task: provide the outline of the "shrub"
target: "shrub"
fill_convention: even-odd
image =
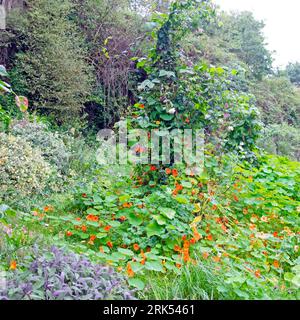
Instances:
[[[12,124],[11,129],[12,135],[18,136],[27,141],[35,148],[39,148],[41,151],[43,157],[50,163],[54,165],[61,171],[65,172],[69,161],[69,154],[66,146],[60,136],[56,133],[51,132],[47,130],[47,126],[42,123],[30,122],[26,120],[16,121]]]
[[[124,277],[115,272],[112,268],[96,264],[94,264],[86,258],[70,252],[65,252],[61,249],[52,246],[49,252],[45,250],[41,251],[36,248],[34,250],[35,259],[24,263],[24,271],[13,272],[8,275],[7,288],[0,296],[1,300],[18,300],[22,299],[45,300],[89,300],[112,299],[125,300],[134,299],[133,294],[128,288]]]
[[[10,196],[10,193],[14,193],[16,192],[22,195],[28,195],[34,192],[37,193],[43,191],[51,174],[52,170],[50,164],[44,160],[39,150],[33,149],[29,143],[21,138],[8,135],[4,133],[0,133],[0,179],[1,183],[0,188],[0,197],[6,198]]]

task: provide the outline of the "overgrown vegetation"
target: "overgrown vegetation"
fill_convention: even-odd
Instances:
[[[41,0],[28,2],[24,9],[10,12],[5,61],[10,68],[0,67],[0,175],[0,271],[7,271],[8,287],[0,292],[1,299],[300,299],[299,218],[300,209],[299,118],[300,95],[297,78],[298,64],[291,64],[281,71],[272,71],[272,55],[266,48],[262,31],[263,23],[255,20],[251,13],[223,14],[206,0],[168,1],[118,1]],[[96,159],[105,152],[94,131],[104,128],[118,127],[120,119],[126,119],[129,129],[153,130],[162,136],[164,132],[183,129],[204,130],[204,170],[198,173],[190,163],[177,164],[174,159],[146,164],[136,163],[100,165]],[[127,151],[138,157],[148,154],[146,147],[153,137],[150,133],[143,142],[129,136]],[[178,142],[182,148],[193,150],[191,142],[177,140],[170,145],[172,151]],[[116,148],[121,151],[121,141]]]

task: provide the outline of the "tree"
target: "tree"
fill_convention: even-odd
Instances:
[[[286,68],[286,72],[291,82],[298,86],[300,86],[300,63],[298,62],[294,63],[289,63]]]
[[[19,91],[23,91],[29,97],[32,102],[32,107],[47,113],[55,113],[58,120],[76,117],[79,113],[91,90],[90,80],[91,76],[91,69],[85,59],[87,55],[84,46],[84,40],[76,25],[70,18],[74,9],[70,0],[31,0],[27,2],[28,7],[26,12],[19,12],[16,16],[17,19],[12,19],[13,23],[12,27],[18,35],[21,40],[19,44],[19,51],[16,57],[16,62],[14,71],[15,77],[14,83]]]
[[[263,76],[271,73],[272,69],[272,60],[271,53],[267,50],[265,40],[263,33],[264,23],[256,20],[251,12],[243,12],[237,13],[228,14],[222,13],[220,17],[221,22],[218,28],[215,24],[212,32],[214,37],[218,37],[220,42],[219,45],[226,51],[237,56],[237,58],[248,66],[253,76],[260,80]]]

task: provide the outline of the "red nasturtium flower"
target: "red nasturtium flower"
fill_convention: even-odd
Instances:
[[[195,238],[191,238],[190,241],[191,244],[195,244],[196,243],[196,239]]]
[[[66,234],[66,236],[70,237],[74,234],[70,231],[67,231]]]
[[[156,171],[157,170],[156,166],[152,165],[150,167],[150,171]]]
[[[87,198],[87,194],[85,193],[83,193],[82,196],[83,198]]]
[[[137,251],[140,249],[139,245],[138,244],[134,244],[133,247],[134,250]]]
[[[108,232],[112,227],[109,225],[105,227],[104,226],[104,230]]]
[[[17,266],[17,263],[14,259],[12,262],[11,260],[10,266],[10,270],[16,270]]]

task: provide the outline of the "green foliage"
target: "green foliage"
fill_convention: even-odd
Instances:
[[[66,173],[69,166],[69,159],[70,155],[65,144],[61,138],[58,133],[52,132],[48,129],[46,125],[42,123],[32,122],[27,121],[29,120],[23,120],[19,121],[14,121],[11,126],[11,133],[15,136],[20,137],[30,143],[33,148],[38,148],[41,152],[44,159],[48,162],[53,165],[62,172]]]
[[[78,31],[76,24],[69,19],[70,15],[73,11],[73,4],[68,0],[59,1],[55,0],[48,1],[42,0],[36,1],[29,1],[26,12],[20,11],[14,20],[12,26],[18,34],[20,41],[19,46],[25,49],[17,53],[17,58],[15,62],[14,77],[14,83],[17,89],[23,90],[33,100],[33,109],[40,109],[44,112],[54,112],[59,120],[78,116],[83,104],[86,100],[91,91],[90,82],[91,77],[90,68],[85,60],[86,54],[83,44],[84,42],[82,37]]]
[[[272,66],[272,60],[270,52],[266,49],[265,42],[265,38],[263,34],[264,22],[255,20],[252,13],[248,12],[240,12],[242,13],[230,14],[230,15],[223,13],[221,14],[219,22],[220,28],[214,28],[213,34],[214,32],[219,39],[224,50],[235,55],[241,61],[246,64],[254,78],[260,79],[271,72]]]
[[[256,98],[257,104],[261,111],[262,120],[266,125],[273,124],[280,124],[285,122],[291,125],[299,126],[300,112],[300,95],[299,91],[295,88],[287,78],[283,77],[271,77],[263,80],[263,81],[252,84],[252,91]]]
[[[262,147],[265,151],[271,154],[276,154],[300,161],[300,129],[283,122],[282,124],[273,124],[265,127],[262,131],[262,135],[257,144]]]
[[[286,68],[286,72],[291,82],[295,84],[296,85],[300,86],[300,63],[298,62],[294,63],[289,63]]]
[[[16,197],[16,193],[20,196],[29,195],[33,193],[41,193],[44,189],[50,176],[53,172],[52,168],[44,159],[40,151],[32,148],[32,146],[25,140],[19,137],[15,137],[4,133],[0,133],[0,181],[1,179],[0,194],[1,198]]]

